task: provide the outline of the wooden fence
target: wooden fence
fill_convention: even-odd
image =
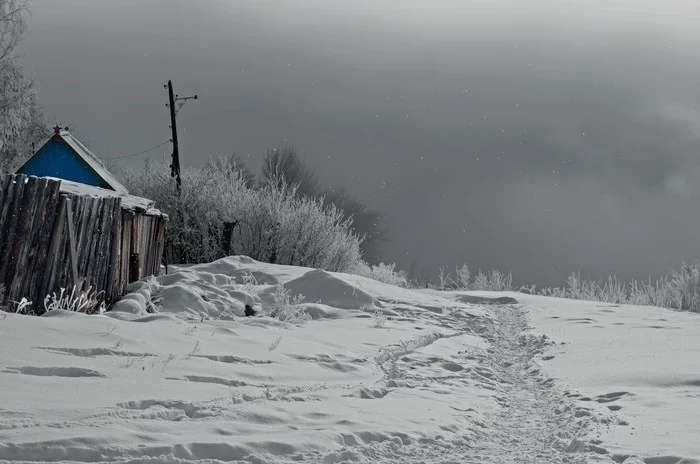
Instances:
[[[59,180],[8,174],[3,180],[0,195],[0,285],[4,286],[4,299],[0,303],[16,302],[24,298],[32,302],[32,308],[37,314],[44,311],[44,299],[48,294],[76,286],[82,290],[93,289],[99,292],[99,298],[108,305],[124,294],[128,283],[150,274],[158,274],[165,236],[165,218],[122,209],[121,197],[96,197],[62,193]]]

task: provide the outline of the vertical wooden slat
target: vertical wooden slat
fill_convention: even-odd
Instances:
[[[5,183],[7,180],[8,175],[4,175],[0,174],[0,208],[1,208],[4,201],[5,191]]]
[[[94,243],[97,237],[97,231],[95,230],[99,216],[100,199],[91,198],[86,202],[85,211],[86,217],[81,225],[81,237],[79,241],[79,274],[84,278],[84,284],[83,288],[86,289],[91,284],[89,279],[88,268]]]
[[[0,206],[0,237],[7,237],[9,226],[9,219],[11,216],[12,207],[16,183],[13,175],[9,175],[4,178],[3,193],[3,202]],[[0,244],[0,256],[2,256],[2,251],[5,245],[4,240]]]
[[[115,232],[119,216],[119,212],[121,208],[121,202],[120,198],[116,197],[112,199],[112,203],[110,207],[110,216],[108,222],[103,251],[104,257],[100,278],[101,282],[101,290],[104,290],[105,301],[111,301],[111,296],[113,285],[110,279],[111,277],[111,271],[110,269],[113,265],[113,243],[115,240]]]
[[[52,291],[55,280],[55,274],[58,269],[57,257],[59,250],[63,251],[62,246],[64,243],[62,238],[65,219],[66,196],[62,195],[60,197],[58,210],[51,237],[51,242],[48,251],[48,263],[43,278],[42,295],[47,295]]]
[[[5,209],[6,205],[5,201],[7,196],[10,192],[8,191],[12,181],[12,177],[10,175],[6,175],[1,178],[0,183],[0,231],[2,231],[3,217],[2,210]]]
[[[131,255],[139,253],[140,249],[140,231],[141,215],[137,214],[134,214],[132,223],[131,246],[129,268],[129,273],[128,284],[139,278],[140,274],[140,269],[131,269],[135,264],[139,264],[138,261],[134,261],[131,257]]]
[[[168,220],[163,217],[159,217],[159,244],[158,253],[161,258],[165,257],[165,248],[167,232],[167,228]],[[167,268],[168,262],[166,257],[165,265],[166,269],[165,269],[167,274]]]
[[[99,251],[99,244],[103,228],[103,220],[106,213],[106,203],[105,199],[98,200],[96,211],[94,214],[95,223],[92,229],[92,237],[90,238],[90,242],[88,254],[88,259],[85,273],[86,283],[86,288],[95,286],[94,272],[97,262]]]
[[[52,181],[48,184],[45,204],[41,212],[41,223],[37,233],[38,235],[35,248],[35,255],[31,269],[32,277],[28,283],[28,287],[25,291],[27,298],[34,302],[34,309],[37,310],[37,307],[43,307],[43,299],[47,294],[42,294],[44,282],[43,277],[46,270],[50,262],[48,254],[50,245],[59,202],[60,181]]]
[[[129,277],[129,259],[131,251],[131,234],[133,218],[133,213],[124,211],[122,214],[122,239],[120,257],[120,292],[125,292]]]
[[[10,260],[6,265],[5,278],[5,287],[9,294],[11,300],[17,301],[23,296],[19,294],[19,284],[27,277],[22,273],[25,269],[23,265],[26,259],[22,252],[28,248],[28,242],[31,238],[30,231],[32,225],[37,204],[36,198],[38,191],[39,181],[37,177],[32,176],[27,179],[17,215],[18,216],[16,226],[14,233],[15,237],[10,256]]]
[[[79,253],[79,273],[83,280],[83,290],[87,290],[89,285],[87,272],[89,263],[91,258],[91,250],[97,234],[95,229],[99,212],[100,200],[95,198],[88,198],[85,203],[84,210],[85,217],[80,226]]]
[[[139,261],[140,261],[139,253],[135,252],[131,254],[129,260],[129,283],[135,282],[135,281],[139,280],[139,276],[138,271],[140,267]]]
[[[3,229],[2,235],[4,238],[0,252],[0,283],[4,283],[6,290],[8,287],[5,277],[10,260],[16,236],[15,230],[19,218],[21,214],[21,205],[25,183],[26,176],[13,176],[13,194],[12,203],[8,205],[7,217]]]
[[[104,245],[104,260],[101,278],[102,284],[102,288],[105,292],[105,297],[109,297],[109,292],[111,288],[111,284],[109,281],[110,268],[112,261],[112,254],[111,252],[115,226],[117,222],[118,213],[121,207],[120,204],[120,198],[115,197],[110,208],[110,215],[107,228],[106,239]]]
[[[116,205],[115,209],[113,213],[114,219],[111,232],[111,238],[109,254],[109,265],[107,273],[106,287],[107,304],[110,304],[121,295],[118,291],[117,279],[119,261],[121,230],[121,202],[119,201]]]
[[[50,179],[44,178],[30,178],[27,191],[25,189],[25,197],[28,194],[31,205],[27,207],[23,214],[27,216],[24,228],[19,228],[17,232],[23,239],[23,244],[17,251],[17,257],[11,291],[12,298],[16,300],[26,297],[29,301],[33,301],[31,296],[25,290],[33,277],[32,270],[36,252],[36,247],[39,236],[39,232],[41,225],[43,210],[49,190],[48,185]]]
[[[66,217],[68,237],[68,244],[70,257],[71,283],[74,286],[79,290],[81,286],[79,281],[78,270],[78,262],[76,246],[76,237],[73,223],[74,219],[73,209],[71,199],[68,199],[66,203]]]

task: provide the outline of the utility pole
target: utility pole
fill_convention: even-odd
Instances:
[[[194,99],[198,99],[197,95],[189,97],[180,97],[176,94],[174,94],[172,82],[170,79],[165,87],[168,89],[169,98],[169,102],[166,106],[170,109],[172,137],[173,148],[171,168],[171,177],[176,178],[176,183],[178,195],[180,194],[181,184],[179,150],[177,134],[176,116],[178,111],[182,108],[187,100]],[[176,102],[178,103],[176,108]]]

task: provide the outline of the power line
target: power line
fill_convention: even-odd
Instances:
[[[105,157],[108,159],[112,160],[128,158],[138,156],[147,153],[163,146],[167,144],[171,143],[171,140],[167,140],[151,148],[135,153],[123,155],[112,157]]]

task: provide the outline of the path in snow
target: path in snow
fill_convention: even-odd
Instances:
[[[465,428],[449,438],[440,436],[415,442],[403,443],[383,442],[327,455],[315,462],[336,463],[364,462],[369,463],[391,462],[437,464],[581,464],[596,462],[610,463],[615,462],[605,449],[598,446],[596,440],[585,443],[577,438],[602,426],[585,407],[578,406],[559,389],[553,379],[546,379],[541,375],[535,359],[553,341],[530,334],[525,313],[520,306],[512,305],[493,306],[494,324],[483,328],[481,335],[489,341],[491,347],[483,353],[465,352],[460,354],[472,361],[477,360],[480,367],[456,373],[463,381],[481,383],[482,387],[496,391],[500,410],[484,421],[471,419],[465,422]],[[408,363],[390,362],[382,366],[388,379],[402,379],[404,385],[410,385],[415,376],[420,376],[410,362],[413,353],[407,353]],[[474,411],[467,405],[453,405],[464,409],[465,417]]]
[[[528,328],[524,312],[518,307],[496,307],[497,323],[492,339],[493,346],[489,362],[497,373],[502,387],[501,405],[503,409],[491,422],[488,433],[483,437],[469,462],[510,464],[541,463],[585,463],[591,451],[605,452],[593,444],[587,444],[589,453],[582,453],[584,445],[575,438],[582,434],[588,421],[578,421],[577,416],[584,417],[586,413],[581,410],[575,410],[551,380],[541,377],[534,359],[550,342],[545,337],[540,338],[526,333]]]

